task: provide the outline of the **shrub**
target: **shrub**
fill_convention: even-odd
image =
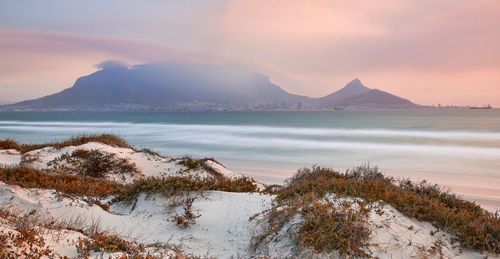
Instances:
[[[184,214],[182,215],[175,215],[172,217],[172,221],[175,222],[180,227],[184,229],[189,227],[191,225],[195,224],[196,217],[197,218],[201,216],[202,215],[197,214],[197,215],[193,214],[192,209],[192,205],[195,199],[194,197],[189,197],[183,200],[184,206]]]
[[[440,228],[452,234],[454,240],[459,242],[464,248],[495,253],[500,253],[500,221],[498,217],[486,211],[474,203],[463,200],[453,194],[442,191],[437,185],[429,185],[424,182],[416,184],[408,180],[397,181],[390,177],[385,177],[375,168],[361,167],[349,172],[342,174],[327,168],[314,167],[310,169],[302,169],[287,182],[287,186],[278,192],[276,200],[280,205],[310,194],[316,199],[324,197],[328,192],[341,197],[358,197],[363,199],[367,202],[373,202],[382,201],[393,206],[404,215],[432,223],[435,227]]]
[[[183,177],[179,176],[170,176],[168,177],[156,178],[152,177],[140,179],[129,185],[124,186],[123,190],[115,200],[130,202],[136,199],[140,193],[144,193],[148,195],[155,194],[160,194],[168,198],[179,195],[183,195],[187,192],[199,192],[212,190],[232,192],[253,192],[258,191],[253,180],[245,177],[236,179],[216,178],[203,178],[192,176]]]
[[[191,170],[197,169],[201,166],[200,165],[199,161],[194,159],[190,157],[183,157],[176,163],[179,165],[184,166]]]
[[[162,244],[158,243],[146,245],[138,242],[133,242],[125,240],[116,235],[97,231],[88,235],[88,238],[79,238],[78,242],[76,246],[78,258],[90,258],[91,256],[91,252],[97,253],[101,253],[105,252],[110,253],[123,253],[117,257],[114,258],[129,259],[127,258],[142,259],[181,258],[185,258],[202,259],[200,257],[184,253],[180,247],[176,246],[171,246],[167,244]],[[146,250],[153,247],[154,255],[152,255]],[[91,258],[102,258],[102,253],[100,257],[95,255]]]
[[[364,225],[366,216],[368,211],[367,204],[360,200],[339,200],[332,197],[324,198],[316,195],[312,192],[307,192],[286,200],[280,200],[276,199],[276,202],[270,210],[264,213],[264,217],[258,221],[263,227],[263,232],[252,237],[252,245],[254,250],[258,250],[262,244],[265,248],[266,243],[276,239],[276,235],[281,232],[283,228],[288,228],[292,230],[289,235],[296,248],[295,252],[301,253],[302,251],[311,250],[315,253],[326,254],[336,253],[341,257],[370,257],[367,253],[367,249],[370,232]],[[294,219],[299,216],[299,220],[294,224]],[[251,219],[255,218],[259,215],[254,215]]]
[[[55,175],[45,174],[38,170],[25,167],[18,167],[14,168],[0,168],[0,180],[8,184],[14,184],[26,188],[30,188],[53,189],[64,194],[70,195],[104,197],[119,193],[122,185],[108,182],[104,180],[88,177],[81,177],[70,175]]]
[[[35,150],[47,147],[53,147],[59,149],[70,146],[76,146],[84,144],[91,142],[96,142],[112,146],[123,148],[133,148],[127,144],[126,141],[117,136],[109,134],[103,134],[101,135],[81,135],[73,137],[68,140],[57,142],[52,142],[40,144],[20,144],[13,140],[12,139],[0,140],[0,149],[15,149],[23,153],[29,152]]]
[[[21,147],[15,140],[11,139],[7,139],[3,140],[0,140],[0,149],[10,149],[21,150]]]
[[[187,169],[191,170],[195,170],[200,168],[204,170],[211,175],[215,177],[221,178],[224,176],[205,162],[210,161],[217,163],[219,163],[213,158],[194,159],[188,156],[183,157],[179,159],[180,160],[176,163],[179,165],[185,166]]]
[[[351,203],[345,204],[348,206],[338,206],[330,202],[316,202],[311,206],[304,207],[300,213],[303,219],[299,231],[297,238],[300,245],[304,247],[310,247],[315,251],[331,253],[335,251],[342,255],[346,255],[358,257],[365,257],[369,256],[364,250],[368,245],[368,241],[370,232],[364,225],[364,214],[352,209]]]
[[[56,172],[63,173],[74,173],[83,176],[87,176],[99,178],[105,177],[108,174],[129,174],[136,173],[137,169],[134,163],[130,163],[127,159],[117,157],[116,154],[104,152],[99,150],[90,150],[78,149],[73,151],[71,155],[67,153],[47,163],[47,166],[52,167]]]
[[[35,210],[29,212],[22,215],[20,211],[16,211],[16,215],[4,208],[0,208],[0,218],[4,219],[12,225],[13,225],[14,231],[10,230],[0,230],[0,258],[42,258],[53,257],[53,251],[45,244],[45,240],[41,235],[41,224]]]
[[[144,252],[144,246],[136,243],[126,241],[120,238],[116,235],[109,235],[96,231],[89,236],[89,238],[79,238],[78,244],[76,244],[77,252],[81,257],[88,257],[92,251],[95,252],[109,252],[107,253],[123,252],[129,254],[136,255],[141,252]]]

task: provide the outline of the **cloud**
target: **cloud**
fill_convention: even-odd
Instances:
[[[389,0],[373,1],[323,1],[273,0],[263,4],[249,0],[236,0],[230,2],[226,12],[224,27],[225,40],[224,47],[227,53],[242,60],[246,60],[270,75],[275,82],[296,93],[320,96],[330,93],[355,77],[359,77],[374,87],[398,93],[419,103],[431,103],[439,99],[447,103],[467,104],[464,100],[467,92],[473,91],[478,100],[482,96],[485,102],[498,103],[495,98],[500,99],[500,81],[493,71],[500,71],[500,35],[499,2],[492,0],[468,1],[454,0],[432,1]],[[497,89],[495,97],[490,96],[492,87]],[[433,92],[422,93],[423,87]]]
[[[122,61],[116,60],[108,60],[99,63],[95,65],[96,68],[101,69],[107,69],[120,68],[124,68],[129,69],[130,67],[127,63]]]
[[[85,35],[68,33],[16,30],[0,30],[0,83],[3,101],[18,101],[30,98],[35,98],[59,91],[71,86],[78,77],[92,73],[98,68],[104,68],[118,65],[168,61],[173,62],[207,62],[216,63],[220,61],[208,55],[199,54],[155,43],[130,39]],[[112,62],[101,62],[104,60],[116,60]]]
[[[203,1],[188,4],[171,1],[167,9],[157,2],[147,6],[130,2],[122,7],[124,12],[114,15],[115,2],[94,1],[90,4],[84,3],[77,7],[61,0],[58,10],[63,16],[36,15],[39,11],[15,4],[7,5],[0,20],[4,28],[27,28],[32,30],[0,30],[0,87],[9,91],[19,91],[18,97],[22,95],[21,89],[36,89],[25,93],[34,94],[48,93],[71,85],[75,77],[95,71],[94,64],[106,60],[121,60],[129,64],[170,61],[194,61],[238,64],[269,75],[271,80],[291,92],[308,95],[321,96],[338,89],[355,77],[359,77],[370,86],[390,91],[424,104],[436,102],[466,104],[466,97],[473,95],[475,99],[500,104],[500,79],[496,75],[500,68],[500,18],[500,3],[495,0],[447,0],[435,1],[391,0],[369,1],[356,0],[344,1],[316,0],[307,1],[293,0],[271,0],[264,3],[251,0],[226,0],[201,4]],[[95,11],[95,5],[102,6],[100,13]],[[94,35],[112,35],[121,37],[107,37]],[[75,33],[63,33],[54,31],[69,31]],[[90,13],[95,19],[88,20]]]

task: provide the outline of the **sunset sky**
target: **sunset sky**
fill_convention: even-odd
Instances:
[[[325,95],[337,90],[354,78],[359,78],[368,87],[381,89],[409,99],[419,104],[500,105],[500,0],[425,0],[417,1],[395,0],[364,1],[350,0],[341,1],[249,0],[137,1],[108,0],[104,1],[41,1],[1,1],[0,7],[0,103],[12,102],[47,95],[71,86],[77,77],[97,71],[95,65],[103,61],[112,59],[134,64],[162,61],[188,61],[238,65],[270,76],[271,80],[289,92],[316,97]]]

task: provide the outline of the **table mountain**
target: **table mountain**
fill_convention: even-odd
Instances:
[[[268,76],[238,67],[205,64],[185,63],[163,63],[136,65],[130,68],[117,62],[104,62],[101,70],[86,76],[78,78],[73,86],[55,94],[32,100],[1,106],[1,110],[145,110],[242,110],[246,109],[269,110],[306,110],[349,108],[391,108],[412,107],[416,105],[407,100],[382,91],[365,87],[358,78],[353,80],[343,88],[325,97],[315,98],[291,94],[271,82]]]

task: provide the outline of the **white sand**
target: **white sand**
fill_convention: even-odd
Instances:
[[[52,190],[27,189],[0,182],[0,205],[19,208],[26,212],[34,210],[45,220],[54,219],[60,221],[65,221],[78,218],[87,225],[97,221],[102,229],[118,235],[127,240],[149,244],[158,242],[173,245],[180,245],[185,252],[203,256],[207,255],[219,258],[228,258],[232,256],[246,258],[253,256],[249,248],[252,235],[259,232],[258,220],[248,220],[252,216],[272,207],[274,196],[260,194],[211,191],[202,196],[197,196],[192,206],[193,213],[200,216],[196,219],[196,223],[185,229],[179,227],[172,219],[173,214],[183,214],[183,207],[171,208],[166,206],[172,201],[160,195],[146,196],[142,193],[135,204],[114,203],[107,212],[98,206],[88,204],[80,198],[62,197]],[[387,204],[382,210],[384,214],[380,215],[372,211],[368,215],[367,223],[372,232],[370,239],[370,253],[380,258],[439,258],[431,248],[440,241],[444,258],[481,258],[485,256],[475,252],[463,252],[453,245],[448,234],[438,231],[429,223],[416,221],[405,216]],[[141,174],[122,180],[127,183],[139,177],[157,177],[167,175],[186,175],[184,166],[177,165],[176,160],[125,148],[117,148],[98,143],[88,143],[83,145],[67,147],[62,149],[45,148],[28,153],[37,160],[28,165],[45,170],[48,162],[63,154],[72,152],[77,149],[97,149],[115,154],[136,164]],[[262,255],[285,257],[292,255],[294,243],[290,236],[300,222],[300,217],[296,217],[270,242],[266,251],[259,251]],[[65,230],[63,237],[55,238],[56,234],[47,229],[45,236],[48,246],[61,256],[72,257],[76,255],[75,241],[85,236],[78,232]],[[16,150],[0,150],[0,166],[14,166],[20,164],[22,156]],[[230,178],[237,178],[241,176],[212,161],[207,161],[208,165],[224,176]],[[16,231],[4,220],[0,220],[0,231]],[[209,173],[199,169],[187,173],[207,178]],[[107,258],[110,254],[93,254],[96,258],[102,256]],[[111,254],[116,257],[122,254]]]

